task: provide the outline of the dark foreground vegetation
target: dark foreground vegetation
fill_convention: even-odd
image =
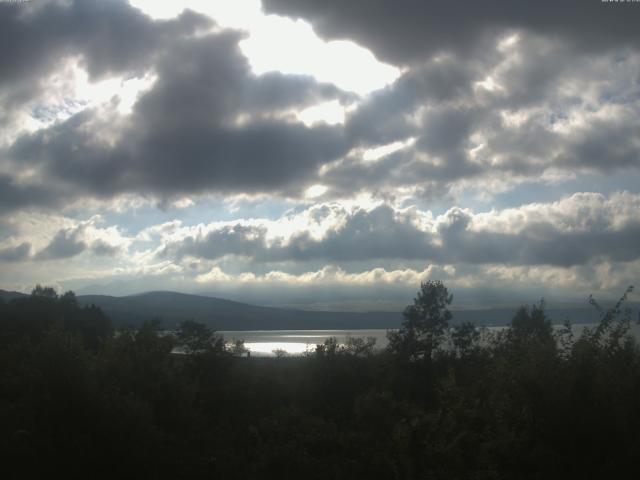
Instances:
[[[113,332],[108,318],[97,308],[79,306],[72,292],[59,296],[50,288],[36,288],[30,297],[0,304],[0,470],[4,479],[61,477],[65,478],[386,479],[435,479],[628,478],[636,473],[640,455],[640,349],[630,333],[631,314],[623,309],[626,294],[613,309],[601,312],[601,324],[574,339],[569,326],[554,331],[542,304],[518,309],[508,329],[491,337],[468,323],[450,328],[449,293],[441,282],[424,282],[414,304],[405,309],[403,328],[391,334],[388,350],[376,353],[372,342],[355,338],[343,347],[330,340],[306,357],[265,359],[245,358],[240,344],[230,348],[202,323],[185,321],[175,335],[162,334],[151,321],[138,330]],[[180,344],[183,354],[171,353]]]

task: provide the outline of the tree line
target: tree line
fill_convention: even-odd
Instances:
[[[588,300],[601,313],[601,322],[576,337],[570,324],[554,330],[542,303],[517,309],[508,328],[491,334],[468,323],[452,326],[451,295],[442,281],[423,282],[413,304],[405,308],[402,328],[389,333],[389,347],[377,351],[372,339],[353,338],[343,345],[331,338],[303,357],[247,358],[242,343],[231,345],[202,323],[186,320],[173,335],[160,331],[158,323],[150,321],[138,329],[114,331],[107,316],[97,307],[80,307],[72,291],[59,295],[51,288],[36,287],[30,297],[0,303],[0,457],[4,479],[21,479],[63,475],[67,478],[202,478],[421,479],[604,478],[627,475],[636,466],[640,443],[640,350],[631,330],[634,321],[625,304],[630,287],[612,309],[602,309],[592,297]]]

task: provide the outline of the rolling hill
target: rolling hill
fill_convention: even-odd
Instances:
[[[11,291],[0,290],[0,299],[6,302],[8,302],[14,299],[27,297],[28,295],[19,292]]]
[[[119,297],[100,295],[78,295],[78,301],[84,305],[94,304],[100,307],[111,319],[116,327],[137,327],[147,320],[160,319],[162,328],[173,328],[185,319],[192,319],[206,324],[215,330],[281,330],[386,329],[399,327],[402,320],[401,312],[345,312],[311,311],[257,306],[218,298],[172,292],[149,292],[141,294]],[[515,307],[466,310],[453,310],[453,323],[472,322],[479,326],[507,325],[515,313]],[[584,307],[561,308],[550,308],[546,311],[554,323],[561,323],[568,318],[574,323],[592,323],[598,321],[598,313],[586,304]],[[22,293],[0,290],[0,299],[7,301],[28,296]],[[639,304],[630,304],[637,313]]]
[[[174,328],[181,320],[190,319],[202,322],[217,330],[276,330],[299,329],[346,329],[395,328],[400,325],[401,317],[400,313],[378,312],[365,313],[343,312],[317,312],[256,306],[217,298],[171,292],[150,292],[142,294],[123,297],[92,295],[78,296],[79,301],[83,304],[94,304],[102,308],[117,326],[131,325],[136,326],[149,319],[160,318],[165,328]]]

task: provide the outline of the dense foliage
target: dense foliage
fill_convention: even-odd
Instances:
[[[425,282],[412,306],[406,308],[403,328],[391,335],[387,351],[375,351],[372,340],[352,339],[344,346],[331,339],[306,357],[246,358],[240,344],[230,348],[207,327],[188,320],[175,335],[163,334],[152,321],[136,331],[112,331],[100,309],[79,307],[72,292],[59,296],[51,289],[37,288],[29,298],[0,304],[0,445],[3,479],[61,477],[68,478],[198,478],[415,479],[430,478],[463,479],[604,478],[624,477],[636,467],[640,450],[640,349],[630,333],[631,317],[623,308],[626,294],[612,310],[603,310],[600,325],[575,338],[570,325],[554,330],[542,304],[518,309],[509,328],[493,336],[468,324],[449,326],[451,296],[440,282]]]

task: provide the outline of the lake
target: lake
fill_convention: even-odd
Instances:
[[[387,346],[386,329],[370,329],[368,330],[286,330],[256,331],[218,331],[227,341],[244,340],[246,348],[255,356],[275,356],[274,350],[282,350],[291,355],[301,355],[308,351],[313,353],[317,344],[322,344],[326,340],[332,337],[336,338],[339,344],[344,344],[348,337],[361,338],[372,337],[376,338],[376,348],[383,348]]]
[[[340,345],[345,344],[348,337],[359,338],[372,337],[376,339],[375,349],[384,349],[388,343],[386,329],[369,329],[367,330],[281,330],[259,331],[218,331],[227,341],[244,340],[246,348],[250,351],[252,356],[271,357],[277,355],[273,352],[280,350],[285,352],[289,355],[302,355],[306,353],[315,351],[315,346],[334,336]],[[587,327],[592,328],[598,324],[592,323],[586,324],[575,324],[571,326],[576,337],[580,335],[583,329]],[[635,336],[640,339],[640,327],[634,323],[632,330]],[[502,330],[507,327],[487,327],[486,332],[496,332]],[[554,328],[561,328],[561,325],[554,325]]]

